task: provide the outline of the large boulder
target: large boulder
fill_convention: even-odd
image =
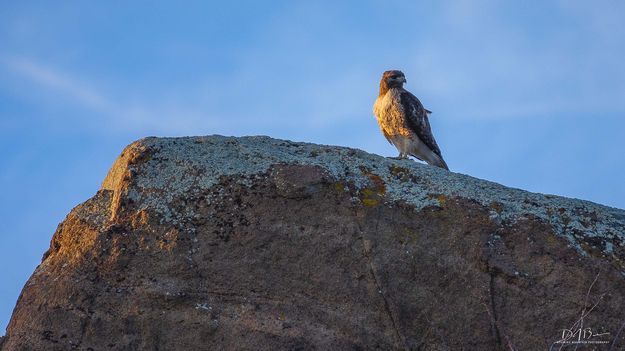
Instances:
[[[255,137],[144,138],[128,146],[114,164],[96,195],[71,211],[52,238],[50,249],[23,289],[7,331],[2,350],[504,350],[592,349],[625,349],[623,326],[625,318],[625,211],[579,200],[527,192],[406,160],[392,160],[353,149]]]

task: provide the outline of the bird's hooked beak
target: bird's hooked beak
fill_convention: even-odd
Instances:
[[[407,83],[407,81],[405,77],[402,77],[401,79],[401,83],[405,83],[403,84]]]

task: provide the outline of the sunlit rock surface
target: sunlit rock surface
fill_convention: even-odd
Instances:
[[[557,340],[581,328],[586,349],[625,349],[624,333],[618,334],[625,319],[625,211],[578,200],[531,193],[410,161],[392,160],[353,149],[256,137],[145,138],[125,148],[94,197],[75,208],[58,228],[42,262],[22,291],[1,350],[461,350],[538,350],[561,347]]]

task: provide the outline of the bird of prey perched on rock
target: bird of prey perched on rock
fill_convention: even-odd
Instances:
[[[398,160],[413,156],[427,163],[447,170],[449,169],[443,158],[440,150],[432,134],[428,118],[429,111],[423,107],[419,99],[402,87],[406,80],[404,74],[397,69],[384,72],[381,80],[379,94],[373,107],[373,112],[386,139],[399,150]]]

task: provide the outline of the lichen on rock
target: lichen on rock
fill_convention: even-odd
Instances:
[[[589,253],[584,247],[590,247],[610,256],[615,248],[625,245],[625,217],[623,211],[585,201],[535,193],[506,187],[499,184],[456,173],[441,170],[408,160],[398,161],[370,154],[354,149],[278,140],[261,136],[240,138],[217,136],[182,138],[146,138],[129,145],[117,160],[103,183],[102,188],[115,191],[112,214],[117,215],[120,200],[137,203],[139,207],[156,209],[168,220],[175,220],[169,204],[182,194],[197,192],[210,188],[223,176],[239,175],[247,177],[266,173],[274,164],[307,165],[322,168],[334,179],[350,182],[359,192],[361,201],[371,206],[380,201],[371,196],[378,194],[390,202],[400,201],[411,205],[418,211],[426,207],[440,205],[440,198],[461,198],[470,199],[493,209],[491,215],[501,221],[512,223],[530,216],[540,218],[553,226],[556,234],[566,238],[570,245],[583,254]],[[133,182],[134,174],[142,175]]]

